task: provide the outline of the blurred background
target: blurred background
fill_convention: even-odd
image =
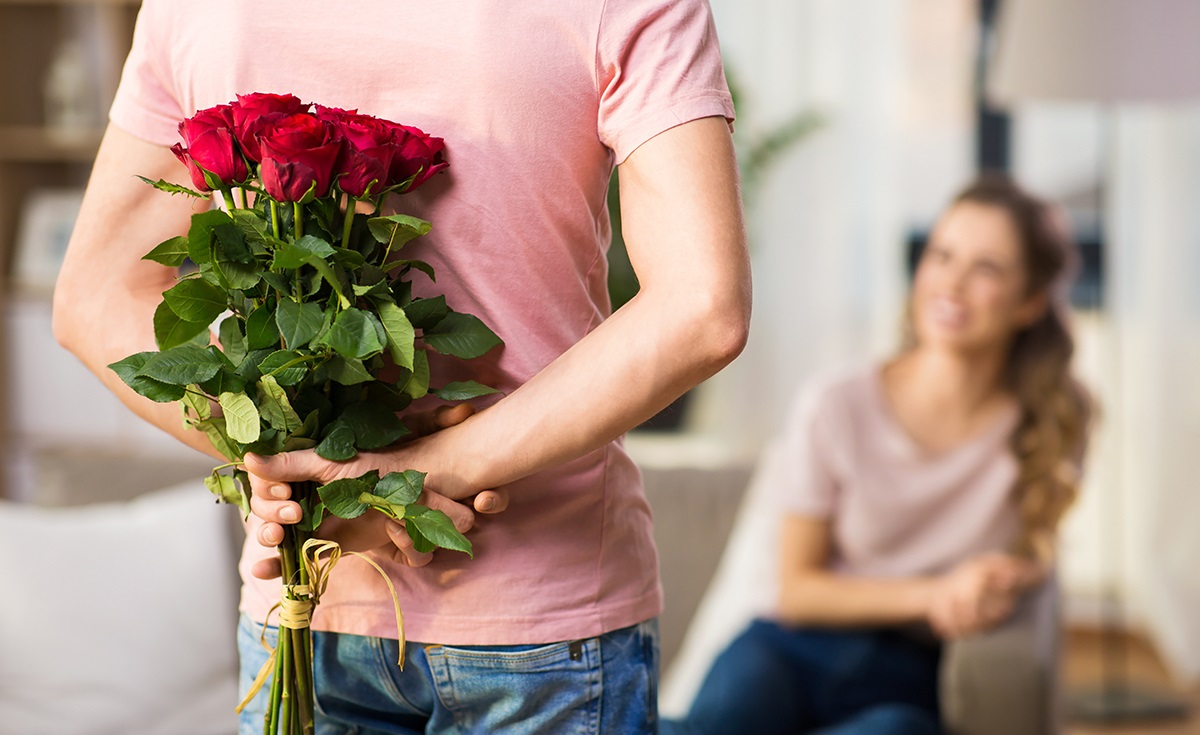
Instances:
[[[676,649],[715,566],[747,476],[801,383],[818,372],[885,355],[896,347],[911,263],[940,210],[979,170],[1001,169],[1069,211],[1085,260],[1073,297],[1079,373],[1099,397],[1104,413],[1090,450],[1084,490],[1063,531],[1060,567],[1067,646],[1062,661],[1069,691],[1123,677],[1200,704],[1200,494],[1198,490],[1200,412],[1200,5],[1184,0],[710,0],[738,107],[736,138],[742,163],[755,278],[755,311],[750,342],[743,356],[666,415],[630,435],[629,446],[644,467],[659,522],[670,626],[664,625],[664,655]],[[3,507],[51,508],[125,498],[203,476],[209,464],[135,419],[52,339],[49,297],[137,16],[137,0],[0,0],[0,258],[4,301],[0,401],[4,448]],[[683,544],[687,514],[715,516],[714,535],[697,555]],[[1163,724],[1127,724],[1123,732],[1200,732],[1200,723],[1181,720]],[[633,289],[619,247],[614,248],[613,293],[619,301]],[[0,638],[11,635],[20,596],[5,596]]]

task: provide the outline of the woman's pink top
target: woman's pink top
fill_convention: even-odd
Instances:
[[[918,445],[892,414],[882,385],[881,366],[874,364],[813,382],[801,394],[790,415],[784,440],[790,451],[779,472],[778,496],[784,512],[832,521],[831,567],[839,573],[867,577],[898,577],[936,573],[980,552],[1007,550],[1019,527],[1012,493],[1018,467],[1007,443],[1019,417],[1015,406],[983,432],[946,451],[930,452]]]

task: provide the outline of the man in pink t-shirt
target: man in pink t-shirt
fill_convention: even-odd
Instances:
[[[475,557],[417,554],[389,521],[364,516],[348,525],[343,545],[367,549],[395,583],[404,607],[411,662],[404,672],[377,669],[378,648],[397,645],[386,586],[365,563],[348,557],[340,564],[315,616],[319,698],[330,732],[395,722],[401,731],[562,732],[589,721],[597,732],[653,731],[654,620],[662,605],[649,512],[638,471],[622,448],[621,435],[732,360],[745,342],[750,302],[749,274],[728,122],[734,115],[706,0],[474,3],[466,9],[433,2],[357,2],[351,14],[327,3],[211,1],[200,12],[184,3],[146,0],[56,295],[55,332],[132,410],[198,449],[212,453],[203,436],[182,430],[175,407],[151,403],[128,390],[104,365],[153,346],[151,314],[175,273],[139,258],[156,243],[186,230],[192,204],[160,195],[133,177],[179,179],[184,173],[170,152],[179,119],[245,92],[274,92],[396,120],[445,138],[449,170],[397,204],[435,226],[412,254],[433,264],[442,278],[437,285],[456,309],[480,315],[507,343],[478,362],[431,366],[447,380],[474,378],[502,389],[507,396],[455,426],[391,450],[336,465],[304,452],[246,461],[254,476],[255,502],[241,567],[243,627],[262,622],[279,593],[270,558],[291,510],[287,482],[399,468],[426,470],[431,498],[469,525],[472,510],[505,512],[474,518]],[[621,168],[623,233],[642,288],[637,297],[610,318],[606,290],[607,184],[614,165]]]

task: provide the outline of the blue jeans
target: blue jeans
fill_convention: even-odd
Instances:
[[[398,644],[397,640],[331,633],[313,633],[317,735],[405,735],[419,733],[589,735],[633,735],[657,732],[658,629],[656,619],[590,639],[528,646],[443,646],[408,642],[404,671],[397,668]],[[243,697],[268,654],[259,641],[261,626],[243,615],[239,623],[238,642],[241,659],[240,689]],[[270,681],[241,714],[239,735],[261,735]],[[267,628],[267,642],[275,646],[277,628]]]
[[[766,620],[757,620],[718,657],[698,693],[685,722],[662,721],[662,735],[798,735],[809,732],[824,735],[936,735],[940,733],[937,686],[940,651],[936,644],[920,642],[892,630],[790,629]]]

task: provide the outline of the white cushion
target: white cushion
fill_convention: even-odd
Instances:
[[[236,562],[231,557],[229,507],[216,506],[199,479],[128,502],[52,509],[0,502],[0,735],[74,734],[203,735],[236,731]]]

